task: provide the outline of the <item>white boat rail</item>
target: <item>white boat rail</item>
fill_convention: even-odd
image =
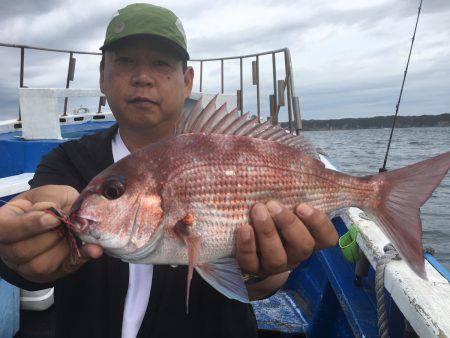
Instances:
[[[19,94],[20,108],[22,120],[22,138],[27,140],[48,139],[62,139],[60,124],[60,113],[58,107],[58,98],[79,97],[104,97],[104,94],[98,89],[49,88],[19,88]]]
[[[425,267],[428,280],[424,280],[411,270],[404,260],[394,260],[386,265],[384,285],[394,301],[411,326],[420,337],[450,337],[450,283],[425,259]],[[341,215],[346,224],[353,224],[360,230],[356,241],[373,268],[376,269],[377,261],[384,253],[383,249],[390,241],[374,221],[370,220],[363,211],[357,208],[350,208]],[[337,170],[335,166],[325,157],[321,155],[321,159],[325,164],[327,168]]]

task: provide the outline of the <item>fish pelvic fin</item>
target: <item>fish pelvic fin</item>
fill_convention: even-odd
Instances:
[[[187,283],[186,292],[186,313],[190,312],[189,311],[189,301],[190,287],[193,275],[194,268],[197,263],[197,259],[200,249],[201,242],[201,238],[196,236],[192,236],[190,237],[186,237],[185,240],[188,250],[188,260],[189,264],[188,269]]]
[[[187,213],[184,217],[175,224],[174,229],[175,234],[184,242],[187,248],[188,260],[188,273],[187,277],[186,298],[186,313],[190,312],[189,311],[189,301],[190,287],[193,275],[194,268],[197,264],[197,261],[200,250],[201,244],[201,237],[192,233],[192,228],[195,223],[195,218],[193,214]]]
[[[241,271],[235,259],[233,258],[222,258],[216,261],[203,264],[197,266],[196,270],[203,279],[214,288],[228,298],[237,300],[245,303],[249,303],[249,299],[247,289],[243,280]]]
[[[425,264],[423,255],[422,238],[422,226],[420,216],[420,208],[429,198],[449,170],[450,166],[450,151],[427,160],[399,169],[373,176],[371,180],[382,180],[378,198],[371,211],[385,232],[408,264],[421,278],[426,279]]]

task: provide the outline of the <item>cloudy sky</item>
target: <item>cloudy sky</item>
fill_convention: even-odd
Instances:
[[[388,115],[394,113],[420,0],[307,0],[299,1],[277,0],[237,1],[171,0],[151,2],[171,8],[182,20],[188,39],[191,58],[204,58],[242,55],[287,47],[291,49],[296,94],[300,97],[302,116],[306,119],[318,119]],[[0,42],[54,48],[88,51],[97,51],[103,40],[106,26],[116,10],[132,2],[117,0],[1,0],[0,5]],[[400,112],[401,115],[435,114],[450,112],[450,0],[424,0],[421,16]],[[65,87],[68,58],[67,54],[27,51],[25,57],[25,85],[32,87]],[[0,47],[0,118],[16,116],[18,108],[17,89],[19,81],[19,50]],[[70,87],[87,88],[97,87],[99,57],[77,55],[75,80]],[[269,94],[273,91],[271,61],[271,56],[261,58],[261,96],[263,111],[267,111]],[[204,90],[212,93],[220,90],[220,64],[214,63],[204,67]],[[254,110],[255,87],[251,83],[251,58],[244,62],[244,94],[246,110]],[[225,67],[225,91],[233,94],[239,85],[238,62],[226,62]],[[282,57],[278,56],[278,80],[284,77]],[[287,120],[283,111],[280,120]],[[198,74],[199,67],[193,64]]]

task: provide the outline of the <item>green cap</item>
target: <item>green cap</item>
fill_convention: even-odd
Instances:
[[[121,39],[132,36],[139,35],[147,35],[161,41],[163,41],[173,48],[184,59],[188,60],[189,56],[187,49],[186,36],[180,20],[173,12],[165,8],[145,3],[135,3],[127,6],[117,11],[108,26],[106,33],[104,44],[100,49],[102,50],[106,49],[114,43]]]

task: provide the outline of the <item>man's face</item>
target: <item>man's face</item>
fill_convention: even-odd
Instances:
[[[193,70],[189,67],[183,72],[182,61],[169,51],[165,46],[143,37],[131,38],[113,49],[105,52],[104,66],[100,72],[100,89],[105,94],[112,112],[121,127],[140,129],[145,129],[157,127],[172,129],[177,121],[182,110],[184,102],[191,92],[193,79]]]

